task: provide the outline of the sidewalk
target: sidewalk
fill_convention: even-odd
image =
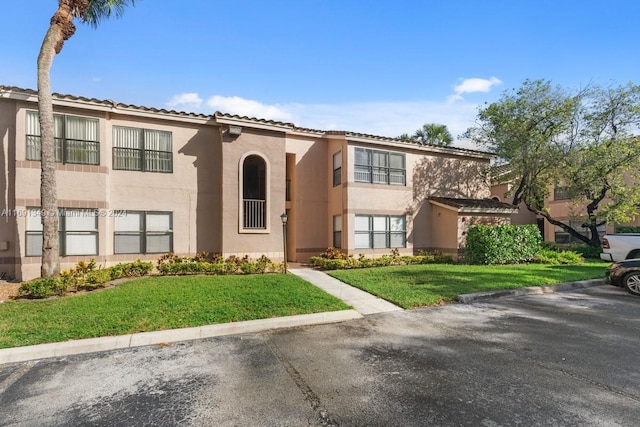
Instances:
[[[342,300],[363,315],[403,310],[403,309],[385,300],[358,289],[338,280],[322,272],[308,268],[290,268],[290,272],[316,286],[328,293]]]
[[[339,322],[360,318],[364,315],[398,310],[402,309],[386,301],[337,280],[321,272],[307,268],[294,268],[289,271],[354,307],[354,310],[348,310],[236,322],[188,328],[138,333],[125,335],[94,338],[11,348],[0,349],[0,364],[19,362],[38,359],[104,351],[206,338],[234,334],[251,333],[282,328],[287,328]]]

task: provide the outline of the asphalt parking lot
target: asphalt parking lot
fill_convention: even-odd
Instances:
[[[121,425],[268,426],[338,425],[343,426],[487,426],[586,425],[637,426],[640,412],[640,299],[614,287],[600,286],[578,291],[498,299],[469,305],[455,304],[440,307],[379,314],[348,322],[218,338],[19,363],[0,365],[0,425],[31,426]]]

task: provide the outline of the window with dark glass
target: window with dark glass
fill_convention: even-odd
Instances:
[[[140,254],[167,253],[173,251],[173,243],[172,212],[142,211],[122,211],[115,215],[114,253],[119,254]]]
[[[98,214],[97,210],[89,209],[65,209],[59,209],[59,247],[60,255],[64,256],[81,255],[98,255]],[[28,208],[27,213],[26,240],[26,256],[42,256],[42,251],[43,228],[41,221],[41,210],[38,208]]]
[[[360,148],[355,148],[354,178],[356,182],[363,182],[392,185],[405,185],[406,181],[405,158],[405,154]]]
[[[262,157],[255,155],[250,155],[243,161],[243,186],[242,190],[243,200],[243,229],[266,229],[266,216],[267,212],[266,203],[266,163]]]
[[[54,132],[55,158],[56,162],[75,164],[99,165],[99,121],[96,119],[66,115],[54,114]],[[26,160],[41,160],[41,138],[39,116],[37,111],[27,111],[26,116]]]
[[[342,158],[341,151],[336,153],[333,156],[333,186],[337,186],[341,184],[341,172]]]
[[[113,169],[118,170],[125,170],[151,172],[158,172],[171,173],[173,169],[172,136],[172,132],[137,128],[113,126]]]
[[[554,200],[567,200],[571,198],[567,188],[559,185],[555,185],[554,188]]]
[[[337,215],[333,217],[333,248],[342,248],[342,215]]]
[[[355,233],[355,248],[401,248],[406,246],[406,220],[404,216],[355,215],[354,227]]]

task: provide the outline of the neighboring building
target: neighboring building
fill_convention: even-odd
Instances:
[[[586,227],[582,227],[586,219],[586,207],[582,205],[577,205],[570,199],[562,187],[557,185],[549,188],[549,195],[545,200],[545,206],[553,218],[570,226],[585,236],[590,238],[590,230]],[[511,216],[511,224],[537,224],[545,241],[561,244],[584,243],[570,235],[560,227],[550,223],[545,219],[528,210],[522,202],[518,211]],[[493,174],[494,178],[491,188],[491,196],[497,200],[509,202],[513,184],[508,174],[509,170],[508,165],[503,165],[494,168]],[[598,233],[601,237],[608,233],[614,233],[617,225],[629,225],[636,226],[640,225],[640,215],[632,221],[622,224],[607,224],[598,228]],[[606,199],[602,202],[606,202],[610,199]]]
[[[333,245],[348,253],[378,256],[396,248],[404,254],[436,249],[456,255],[463,244],[464,223],[502,221],[514,212],[514,208],[491,200],[475,203],[491,195],[487,175],[491,154],[477,151],[425,145],[358,133],[304,129],[288,123],[218,113],[207,115],[162,110],[66,95],[54,94],[58,197],[61,217],[60,226],[61,268],[70,268],[78,261],[94,258],[102,266],[137,259],[155,260],[166,251],[188,256],[203,251],[231,255],[268,256],[274,260],[283,259],[283,226],[280,215],[287,212],[287,254],[290,261],[304,261]],[[0,214],[0,271],[24,281],[39,276],[41,258],[39,128],[36,91],[0,86]]]

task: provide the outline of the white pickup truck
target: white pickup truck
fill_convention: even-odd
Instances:
[[[603,253],[600,254],[600,258],[605,261],[616,262],[628,259],[640,258],[640,234],[611,234],[605,236],[602,241],[603,245]]]

